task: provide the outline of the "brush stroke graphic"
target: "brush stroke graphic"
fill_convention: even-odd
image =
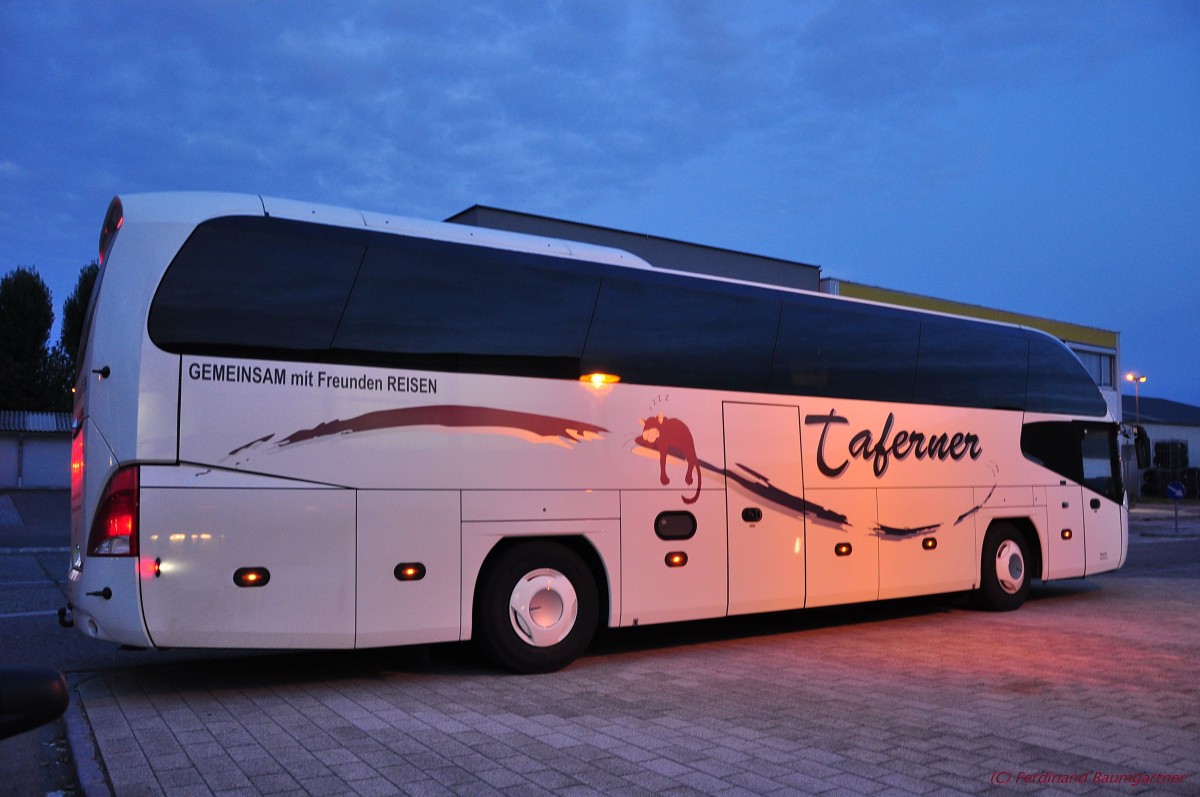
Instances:
[[[594,424],[550,416],[494,408],[457,405],[434,405],[375,411],[347,419],[338,419],[295,431],[275,443],[276,447],[281,448],[326,437],[420,426],[440,426],[449,428],[494,429],[528,435],[568,447],[580,441],[599,439],[608,430]],[[229,457],[249,448],[271,440],[274,435],[268,435],[230,450]]]
[[[896,538],[910,537],[930,534],[940,529],[943,524],[939,523],[933,525],[914,527],[894,527],[881,524],[876,526],[873,530],[878,536]]]
[[[880,524],[872,529],[880,537],[892,539],[927,535],[936,532],[945,524],[937,523],[924,526],[908,527],[897,527]],[[957,526],[980,511],[992,497],[996,489],[994,484],[984,500],[975,506],[958,516],[952,525]]]
[[[263,443],[267,442],[273,438],[274,434],[272,433],[238,447],[229,452],[228,456],[232,456],[242,451],[256,446]]]
[[[954,525],[958,525],[981,510],[987,503],[990,500],[996,489],[997,485],[993,485],[991,489],[983,501],[962,514],[956,520]]]
[[[740,463],[736,463],[738,467],[752,476],[753,481],[733,471],[720,470],[707,463],[701,462],[702,466],[715,470],[765,501],[794,512],[811,515],[818,519],[839,525],[850,527],[846,515],[835,512],[805,499],[787,492],[771,484],[768,477]]]

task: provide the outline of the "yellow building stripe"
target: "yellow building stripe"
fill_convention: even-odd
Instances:
[[[1113,350],[1117,349],[1119,336],[1117,332],[995,309],[843,281],[838,281],[839,295],[876,302],[1022,325],[1042,330],[1064,341]]]

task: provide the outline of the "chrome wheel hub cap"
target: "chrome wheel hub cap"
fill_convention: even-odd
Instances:
[[[530,572],[520,579],[514,587],[509,603],[509,612],[513,629],[522,640],[535,647],[550,647],[564,640],[572,631],[578,615],[578,599],[575,589],[568,578],[556,570],[545,568]]]
[[[1007,594],[1014,594],[1019,591],[1024,581],[1025,567],[1020,547],[1013,540],[1006,540],[999,546],[995,563],[997,579],[1000,586]]]

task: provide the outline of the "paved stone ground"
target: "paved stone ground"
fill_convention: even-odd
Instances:
[[[1200,655],[1200,580],[1120,576],[1041,586],[1022,610],[1004,614],[977,613],[951,600],[913,600],[864,607],[642,629],[605,635],[592,653],[561,673],[525,678],[489,672],[461,645],[370,652],[200,657],[188,663],[152,664],[77,676],[74,684],[116,795],[387,794],[440,795],[785,794],[1200,793],[1200,694],[1195,671]],[[1180,783],[1117,786],[1095,782],[1097,776],[1179,775]],[[1046,785],[1051,776],[1083,777],[1084,784]]]
[[[1036,588],[1025,608],[1009,614],[977,613],[950,599],[917,600],[724,621],[641,628],[606,634],[586,657],[561,673],[532,677],[507,676],[486,669],[465,645],[341,653],[122,653],[128,663],[72,671],[73,700],[66,723],[86,794],[115,795],[384,794],[1012,794],[1200,794],[1200,685],[1200,582],[1187,564],[1152,573],[1127,571]],[[14,506],[25,523],[2,528],[8,545],[63,545],[61,500],[20,493]],[[1132,545],[1157,546],[1175,536],[1200,536],[1200,506],[1184,504],[1176,533],[1172,505],[1141,505],[1133,511]],[[1096,775],[1180,775],[1178,783],[1105,784]],[[1052,776],[1085,776],[1086,783],[1051,784]]]

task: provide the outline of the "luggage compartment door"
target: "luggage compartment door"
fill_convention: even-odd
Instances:
[[[724,403],[729,562],[729,615],[803,608],[805,596],[805,523],[803,511],[803,486],[798,407],[790,406]]]
[[[143,487],[141,494],[140,572],[143,611],[149,636],[158,647],[351,648],[355,640],[355,492],[342,489],[257,489]],[[260,570],[259,578],[237,583],[235,574],[246,569]]]

